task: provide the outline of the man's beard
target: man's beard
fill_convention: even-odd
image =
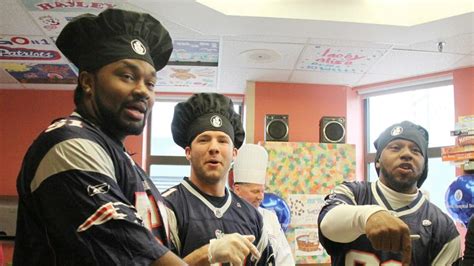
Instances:
[[[118,133],[123,136],[132,135],[140,135],[143,131],[147,115],[145,117],[142,121],[138,122],[130,122],[128,123],[122,120],[120,116],[123,110],[122,106],[116,111],[109,110],[102,102],[99,95],[95,94],[95,100],[97,105],[98,111],[102,120],[103,129],[109,132],[114,133]]]
[[[404,193],[410,190],[413,186],[413,185],[417,183],[418,177],[413,180],[407,181],[405,182],[401,182],[396,179],[394,175],[391,174],[383,167],[380,168],[381,173],[388,184],[389,187],[394,190],[401,193]]]
[[[209,185],[214,185],[219,183],[220,181],[221,183],[222,178],[221,176],[217,177],[213,176],[209,176],[204,168],[205,167],[194,167],[192,166],[195,173],[195,175],[200,181]]]

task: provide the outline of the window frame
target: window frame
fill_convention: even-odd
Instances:
[[[369,152],[370,148],[373,143],[370,143],[370,123],[369,106],[371,97],[409,91],[427,89],[444,86],[453,86],[453,90],[454,88],[452,75],[443,76],[406,82],[399,84],[383,86],[373,89],[359,90],[357,93],[363,97],[364,105],[363,103],[364,111],[364,135],[365,133],[364,142],[364,176],[365,181],[370,181],[370,168],[371,163],[375,163],[375,158],[376,152]],[[447,146],[439,146],[435,147],[428,147],[428,158],[441,158],[441,148],[445,147]]]
[[[152,145],[151,141],[152,133],[152,115],[151,113],[147,120],[146,150],[146,171],[150,176],[151,170],[151,165],[188,165],[189,163],[184,155],[184,151],[182,156],[157,155],[151,155]],[[155,92],[155,103],[159,101],[166,102],[177,102],[184,101],[193,94],[162,95]]]

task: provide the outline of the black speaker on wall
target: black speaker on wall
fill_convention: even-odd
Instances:
[[[346,133],[346,121],[345,117],[341,117],[323,116],[320,121],[320,143],[345,143]]]
[[[288,141],[289,137],[289,116],[280,114],[267,114],[265,117],[265,141]]]

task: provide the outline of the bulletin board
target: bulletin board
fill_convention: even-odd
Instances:
[[[337,185],[346,180],[350,181],[355,180],[355,146],[351,144],[334,144],[299,142],[266,142],[261,144],[268,151],[269,159],[267,174],[266,191],[279,195],[289,205],[291,213],[291,222],[286,233],[294,257],[297,264],[330,263],[330,257],[319,243],[318,236],[317,220],[319,212],[324,202],[324,197]]]

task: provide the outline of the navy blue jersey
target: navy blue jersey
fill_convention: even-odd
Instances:
[[[98,128],[73,113],[73,116],[59,120],[48,127],[33,143],[25,156],[17,182],[19,201],[17,227],[13,265],[148,265],[168,251],[168,241],[164,223],[166,211],[161,195],[140,167],[136,165],[124,149],[121,143],[111,138]]]
[[[451,218],[430,202],[419,192],[417,198],[407,206],[396,210],[392,208],[380,190],[376,183],[356,182],[344,182],[342,186],[346,186],[353,195],[339,194],[334,193],[326,196],[326,203],[319,215],[318,221],[319,225],[327,212],[339,204],[360,205],[378,205],[385,208],[406,223],[410,229],[410,234],[418,234],[422,238],[412,241],[412,261],[411,265],[431,265],[433,261],[445,245],[459,235]],[[331,256],[332,265],[379,265],[383,263],[393,263],[389,265],[401,265],[401,253],[389,252],[377,250],[373,249],[366,235],[362,235],[352,242],[348,243],[339,243],[331,241],[327,238],[319,231],[320,242]],[[356,202],[351,201],[352,195]]]
[[[226,197],[224,204],[218,208],[206,199],[205,195],[186,178],[182,182],[182,183],[169,189],[163,194],[172,212],[169,216],[170,220],[170,229],[171,239],[176,248],[174,251],[179,257],[185,257],[195,250],[209,243],[211,239],[218,238],[223,234],[238,233],[245,235],[254,235],[256,238],[255,243],[262,255],[257,265],[271,265],[273,262],[273,252],[269,244],[267,234],[262,230],[263,224],[262,217],[256,208],[251,205],[226,188]],[[248,256],[244,265],[255,265]]]

